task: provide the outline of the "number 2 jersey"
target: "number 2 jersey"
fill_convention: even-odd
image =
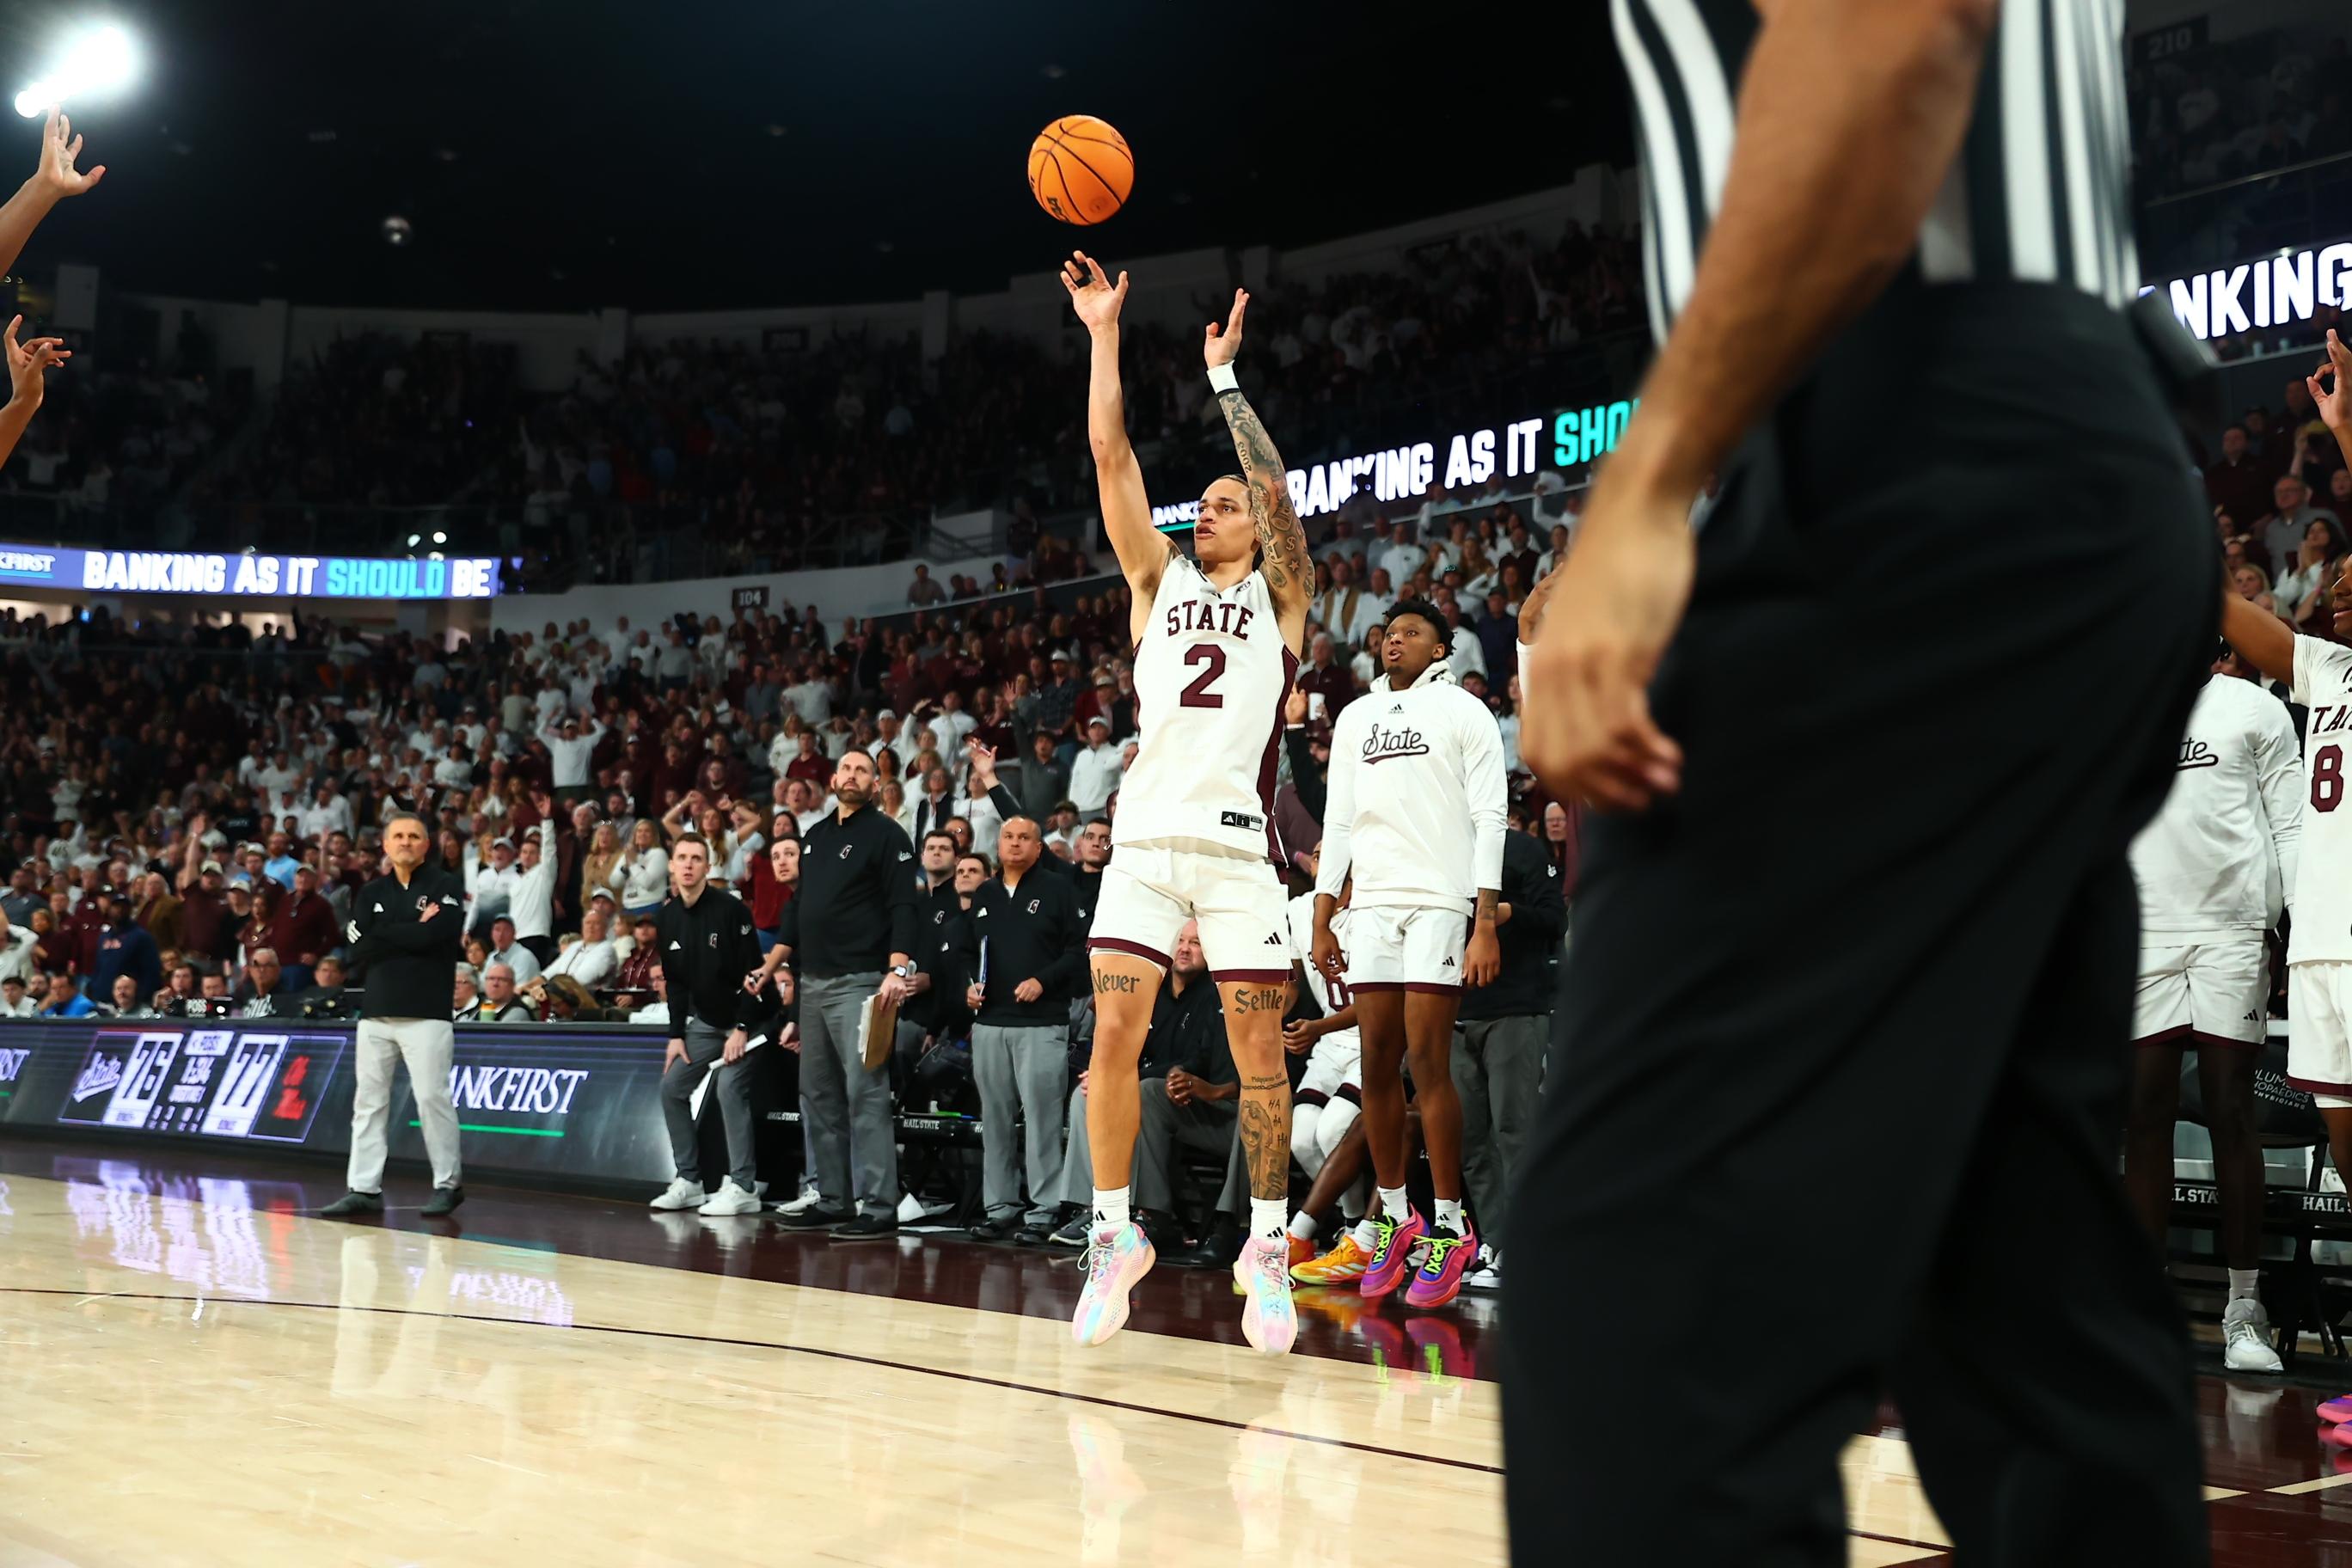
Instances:
[[[1229,589],[1218,590],[1192,558],[1178,554],[1164,569],[1133,664],[1140,731],[1138,757],[1120,783],[1113,845],[1194,846],[1284,861],[1272,819],[1284,702],[1299,661],[1286,643],[1263,572],[1255,571]]]
[[[2347,803],[2347,752],[2352,750],[2352,647],[2300,635],[2295,637],[2291,700],[2308,708],[2304,752],[2306,779],[2288,963],[2352,962],[2352,803]]]

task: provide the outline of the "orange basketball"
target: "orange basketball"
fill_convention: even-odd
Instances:
[[[1134,163],[1127,141],[1106,121],[1088,115],[1072,115],[1055,120],[1034,139],[1028,158],[1028,182],[1034,196],[1044,209],[1061,221],[1085,226],[1104,222],[1120,210],[1132,190]]]

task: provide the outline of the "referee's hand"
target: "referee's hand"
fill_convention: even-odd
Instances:
[[[1606,475],[1580,530],[1545,615],[1520,734],[1521,754],[1553,794],[1618,812],[1638,811],[1680,788],[1683,757],[1679,746],[1658,728],[1648,710],[1647,689],[1688,600],[1696,550],[1688,523],[1689,499],[1644,492],[1636,485],[1611,486]]]

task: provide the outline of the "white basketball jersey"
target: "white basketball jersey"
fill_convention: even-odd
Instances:
[[[1228,590],[1217,590],[1192,558],[1178,556],[1165,569],[1135,657],[1134,673],[1140,731],[1138,757],[1122,779],[1113,832],[1114,845],[1185,841],[1283,861],[1272,818],[1283,707],[1298,659],[1286,644],[1263,573],[1255,572]]]
[[[1304,968],[1308,985],[1325,1017],[1331,1016],[1351,1004],[1345,981],[1335,982],[1322,973],[1313,961],[1314,912],[1316,895],[1312,891],[1289,901],[1287,921],[1292,952]],[[1340,909],[1334,913],[1331,928],[1345,952],[1350,909]],[[1351,1047],[1359,1043],[1359,1030],[1351,1028],[1325,1037]]]
[[[2295,637],[2291,700],[2308,706],[2304,748],[2305,788],[2297,863],[2295,907],[2289,943],[2289,963],[2352,961],[2352,770],[2347,769],[2347,752],[2352,752],[2352,647],[2300,635]]]

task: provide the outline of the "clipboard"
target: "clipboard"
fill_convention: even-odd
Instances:
[[[698,1120],[711,1087],[720,1068],[725,1065],[723,1056],[710,1062],[704,1077],[691,1092],[689,1099],[689,1114],[692,1119]],[[762,1033],[750,1037],[745,1043],[744,1051],[747,1057],[751,1050],[769,1043],[770,1036]]]
[[[870,1072],[888,1060],[895,1045],[896,1026],[899,1010],[899,1003],[883,1004],[877,992],[863,1004],[859,1016],[859,1041],[864,1067]]]

